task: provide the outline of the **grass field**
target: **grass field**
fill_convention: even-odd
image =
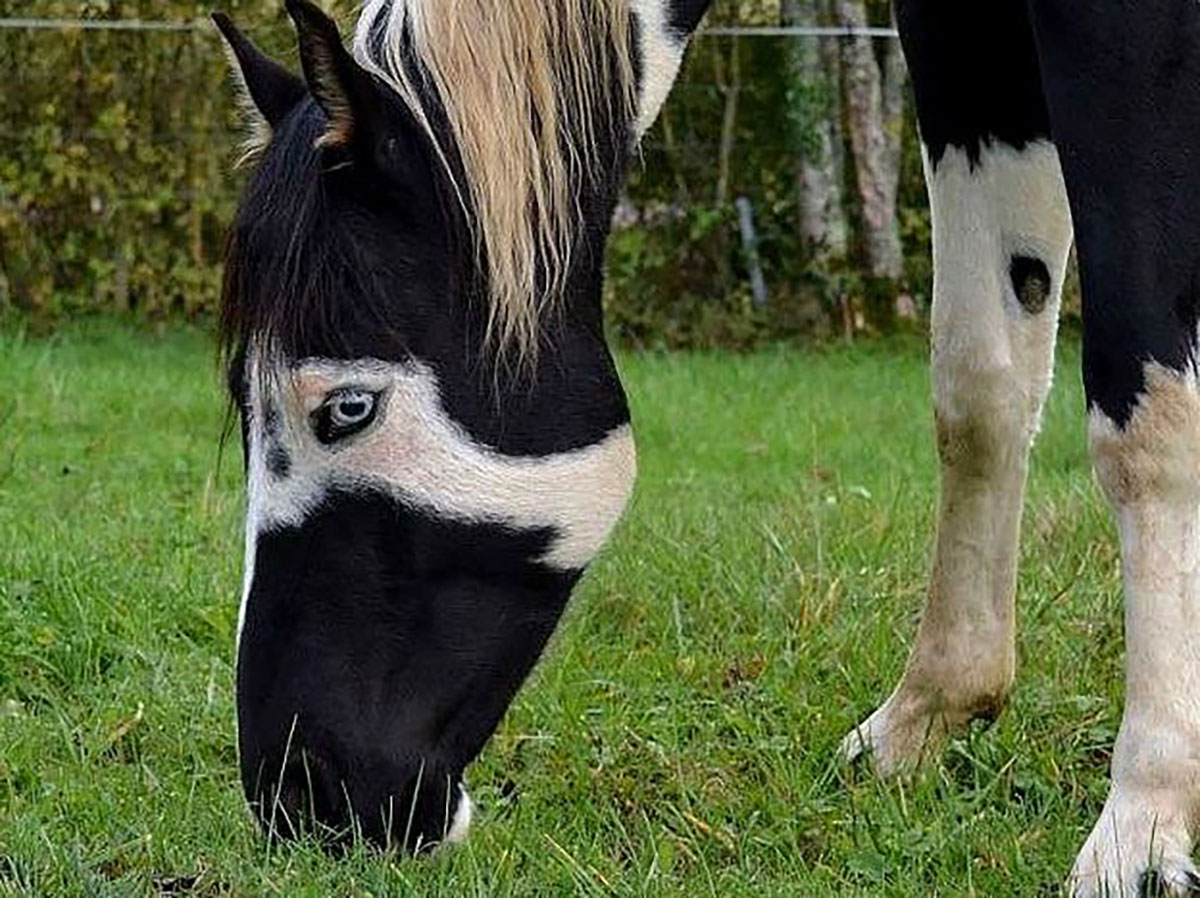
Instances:
[[[334,861],[312,846],[267,845],[244,811],[236,767],[232,659],[241,562],[241,463],[236,439],[218,468],[223,401],[210,343],[201,334],[133,335],[113,328],[79,329],[48,341],[0,335],[0,820],[0,895],[472,896],[485,895],[881,896],[1055,895],[1104,797],[1109,749],[1119,721],[1122,655],[1118,559],[1111,525],[1086,461],[1076,346],[1067,344],[1034,463],[1020,582],[1020,675],[1012,704],[994,727],[953,744],[941,762],[907,780],[884,785],[832,762],[840,737],[887,694],[903,663],[921,604],[936,487],[924,347],[916,342],[746,356],[643,356],[621,361],[635,410],[641,465],[637,497],[617,537],[586,578],[550,651],[467,779],[482,811],[469,846],[425,861],[384,857],[363,849]]]

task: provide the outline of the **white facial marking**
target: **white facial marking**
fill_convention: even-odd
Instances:
[[[637,467],[631,427],[618,426],[599,442],[580,449],[542,457],[509,457],[475,441],[448,416],[441,402],[436,376],[425,365],[361,361],[352,363],[312,360],[274,378],[272,403],[278,411],[275,437],[291,459],[287,478],[273,478],[266,465],[270,448],[263,440],[261,383],[265,380],[250,372],[252,419],[248,489],[246,592],[252,583],[255,542],[259,533],[301,524],[331,490],[372,489],[437,516],[466,523],[491,523],[519,530],[553,529],[557,535],[539,562],[564,571],[583,567],[595,556],[618,521],[631,494]],[[337,390],[345,396],[378,395],[379,406],[369,427],[339,442],[324,446],[313,432],[310,416]]]
[[[1194,372],[1182,374],[1153,363],[1145,365],[1145,389],[1123,430],[1097,409],[1091,413],[1088,431],[1097,476],[1114,509],[1121,539],[1125,598],[1126,685],[1125,710],[1113,754],[1111,791],[1100,818],[1078,858],[1072,876],[1075,895],[1138,895],[1139,878],[1152,858],[1165,882],[1182,887],[1196,871],[1189,858],[1195,829],[1200,820],[1200,401]]]
[[[236,636],[236,645],[240,646],[250,594],[254,581],[257,540],[261,528],[259,511],[262,504],[254,500],[264,492],[266,470],[261,417],[258,411],[259,405],[253,401],[241,411],[246,418],[244,425],[247,435],[245,450],[247,458],[247,482],[246,486],[247,504],[244,537],[244,566],[243,589],[238,616]]]
[[[642,65],[638,120],[636,130],[638,139],[645,134],[656,120],[680,70],[688,40],[679,38],[667,25],[667,0],[633,0],[632,7],[638,19]]]
[[[842,754],[850,759],[869,749],[884,774],[913,765],[974,716],[993,714],[1004,704],[1015,672],[1015,585],[1019,530],[1028,456],[1050,385],[1060,296],[1072,233],[1065,189],[1054,145],[1038,141],[1019,150],[1003,145],[983,147],[974,167],[964,150],[949,146],[935,168],[925,164],[933,217],[934,297],[932,315],[932,378],[941,467],[941,503],[927,605],[905,673],[889,700],[843,741]],[[1032,315],[1020,305],[1009,274],[1013,255],[1031,256],[1044,262],[1052,280],[1044,310]]]

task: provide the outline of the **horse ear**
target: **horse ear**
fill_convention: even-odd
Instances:
[[[378,106],[376,88],[369,74],[356,63],[344,46],[335,23],[317,7],[306,0],[287,0],[287,9],[294,21],[298,32],[301,62],[309,89],[327,116],[328,124],[325,133],[316,141],[319,147],[348,147],[355,138],[362,137]]]
[[[249,115],[251,128],[255,135],[254,142],[264,144],[269,141],[271,134],[280,121],[300,103],[307,91],[303,81],[269,58],[238,30],[229,17],[222,13],[214,13],[211,18],[224,39],[230,56],[233,69],[239,78],[243,103]]]

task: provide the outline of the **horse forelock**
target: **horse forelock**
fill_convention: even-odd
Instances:
[[[397,294],[397,285],[412,285],[414,272],[435,270],[453,279],[457,268],[445,254],[455,242],[467,239],[465,226],[451,213],[443,221],[450,244],[439,243],[431,219],[421,214],[422,227],[403,224],[403,208],[388,209],[397,220],[380,229],[360,212],[348,216],[338,198],[344,189],[331,187],[329,160],[314,146],[326,127],[325,116],[310,98],[278,127],[249,182],[228,240],[220,325],[222,353],[231,366],[251,348],[262,364],[256,367],[263,374],[283,361],[309,357],[354,358],[362,354],[366,342],[374,356],[399,359],[408,353],[407,336],[397,324],[405,316],[403,289]],[[445,193],[437,172],[431,171],[434,195]],[[340,174],[349,181],[355,174],[349,166]],[[396,246],[409,233],[410,244]],[[439,204],[450,211],[450,203],[443,199]],[[463,230],[459,238],[449,232]]]
[[[457,0],[435,15],[436,0],[368,0],[358,26],[354,51],[359,63],[391,86],[428,140],[432,180],[452,248],[448,267],[457,285],[480,298],[485,317],[475,334],[501,360],[533,361],[545,320],[559,305],[577,250],[587,238],[580,199],[613,173],[612,148],[624,155],[634,109],[629,0],[551,0],[536,4],[488,0]],[[369,259],[352,255],[377,242],[371,235],[350,233],[332,205],[322,153],[314,150],[326,120],[311,98],[279,125],[260,157],[229,239],[220,329],[227,360],[252,347],[261,361],[305,356],[354,357],[364,331],[381,357],[402,358],[406,336],[395,328],[395,297],[379,287],[381,264],[423,253],[379,252]]]
[[[477,263],[484,269],[489,297],[485,342],[502,359],[511,352],[524,363],[537,354],[543,319],[560,305],[583,228],[579,193],[608,176],[617,160],[604,158],[605,147],[621,152],[635,111],[631,12],[627,0],[541,0],[535,3],[498,0],[368,0],[357,27],[354,49],[358,62],[392,86],[430,137],[472,225]]]

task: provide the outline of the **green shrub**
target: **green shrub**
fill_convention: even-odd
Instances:
[[[244,174],[233,171],[241,128],[221,44],[213,28],[176,33],[0,30],[0,301],[0,312],[47,324],[83,314],[115,315],[146,321],[210,318],[218,300],[224,237]],[[847,260],[815,263],[796,246],[793,172],[797,151],[778,124],[787,98],[778,70],[779,42],[743,40],[735,157],[724,197],[717,198],[713,135],[720,134],[723,99],[717,86],[721,44],[699,38],[662,123],[647,136],[628,194],[637,209],[666,211],[613,235],[605,300],[612,332],[622,342],[641,346],[742,348],[781,338],[840,333],[847,308],[867,303],[872,293]],[[226,9],[267,50],[295,68],[294,34],[278,0],[36,0],[0,0],[0,16],[115,18],[200,21],[214,8]],[[911,127],[902,192],[902,229],[909,258],[904,286],[922,305],[929,297],[928,216]],[[752,303],[732,202],[739,194],[752,199],[770,300],[762,309]],[[345,0],[333,10],[344,24],[352,21],[356,4]]]

